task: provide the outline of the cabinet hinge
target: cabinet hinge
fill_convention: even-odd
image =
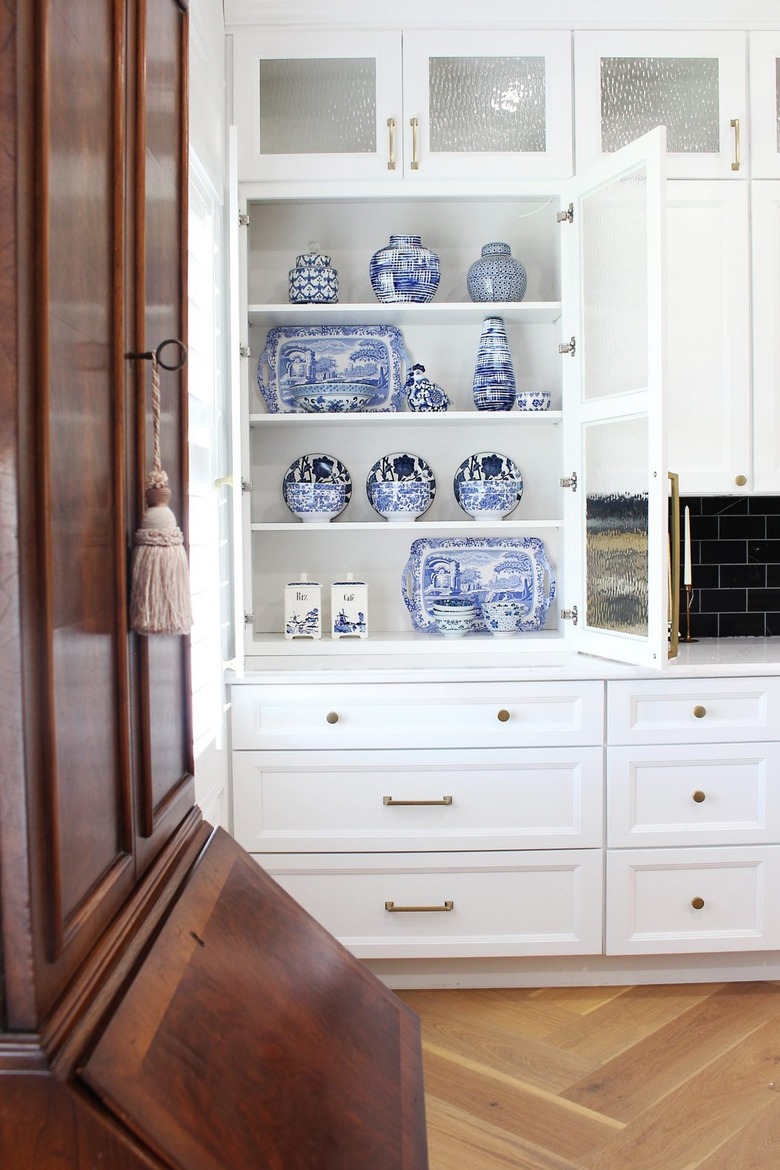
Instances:
[[[577,627],[578,621],[578,608],[576,605],[570,609],[564,609],[560,611],[560,616],[562,620],[571,620],[573,625]]]
[[[244,613],[244,621],[245,625],[255,624],[256,616],[254,613]]]
[[[250,225],[250,217],[248,213],[239,213],[239,226],[245,227]]]
[[[572,223],[574,219],[574,210],[573,203],[570,203],[567,209],[563,211],[559,211],[557,215],[557,222],[561,223],[565,222]]]
[[[570,488],[573,492],[577,492],[578,480],[577,472],[575,470],[570,476],[561,478],[559,482],[562,488]]]
[[[240,357],[245,358],[251,357],[251,349],[249,346],[241,344],[239,348]]]
[[[253,489],[252,481],[247,480],[243,478],[241,480],[241,489],[242,493],[251,493]]]
[[[574,357],[576,352],[576,341],[574,336],[572,336],[569,343],[561,343],[558,347],[558,351],[560,355],[568,354],[572,357]]]

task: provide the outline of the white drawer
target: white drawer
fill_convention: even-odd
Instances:
[[[780,846],[757,846],[751,847],[626,850],[607,853],[606,952],[612,955],[766,950],[780,948],[780,916],[777,912],[777,891],[780,886]]]
[[[612,747],[607,749],[607,839],[609,847],[720,844],[780,843],[780,744],[774,743],[741,744]]]
[[[327,856],[288,855],[256,856],[259,863],[325,927],[358,957],[441,957],[587,954],[602,953],[602,856],[599,850],[498,853]]]
[[[730,741],[771,740],[780,738],[780,679],[773,677],[730,679],[670,679],[609,682],[607,693],[607,736],[609,744],[652,743],[700,743]]]
[[[603,835],[603,748],[555,748],[481,750],[302,752],[235,752],[233,758],[233,833],[249,852],[306,851],[439,850],[600,847]]]
[[[452,747],[601,744],[603,740],[603,683],[589,680],[576,682],[433,684],[294,684],[271,687],[263,684],[236,685],[231,688],[233,748],[238,749],[271,748]]]

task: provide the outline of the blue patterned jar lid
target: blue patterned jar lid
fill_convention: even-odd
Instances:
[[[484,245],[481,250],[481,254],[484,256],[498,254],[511,254],[511,246],[502,242],[491,242]]]

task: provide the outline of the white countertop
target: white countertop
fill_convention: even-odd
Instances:
[[[480,656],[479,665],[431,653],[422,660],[417,657],[402,667],[389,665],[387,657],[331,658],[298,656],[283,663],[280,658],[268,660],[268,668],[248,671],[240,676],[229,673],[228,680],[231,684],[273,683],[286,684],[316,683],[322,681],[351,683],[370,682],[395,682],[524,681],[538,679],[588,678],[592,679],[755,676],[780,674],[780,638],[754,638],[706,639],[690,643],[680,643],[678,657],[666,663],[657,671],[581,654],[562,652],[525,653],[510,663],[503,652],[492,660],[488,654]]]

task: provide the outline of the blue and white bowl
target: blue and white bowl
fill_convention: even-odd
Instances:
[[[423,481],[378,481],[371,484],[369,496],[373,508],[389,522],[403,522],[415,519],[429,509],[432,499],[430,483]]]
[[[346,501],[346,489],[344,483],[308,482],[287,482],[285,489],[285,500],[289,509],[304,523],[324,523],[330,521],[344,509]]]
[[[457,497],[461,508],[475,520],[488,521],[500,520],[512,512],[517,505],[523,488],[522,481],[510,479],[486,478],[478,480],[462,481],[457,486]]]
[[[332,381],[328,382],[305,384],[289,387],[289,393],[296,408],[311,413],[349,413],[365,409],[375,392],[375,387],[366,383]]]
[[[434,621],[441,634],[447,637],[460,637],[465,635],[473,628],[477,615],[477,606],[475,601],[470,598],[452,596],[439,599],[433,602],[432,611]]]
[[[522,391],[518,390],[516,396],[517,405],[519,409],[523,411],[545,411],[550,408],[552,395],[550,391]]]
[[[485,627],[494,637],[509,637],[515,635],[520,628],[523,619],[528,611],[528,606],[517,600],[486,600],[481,607]]]

